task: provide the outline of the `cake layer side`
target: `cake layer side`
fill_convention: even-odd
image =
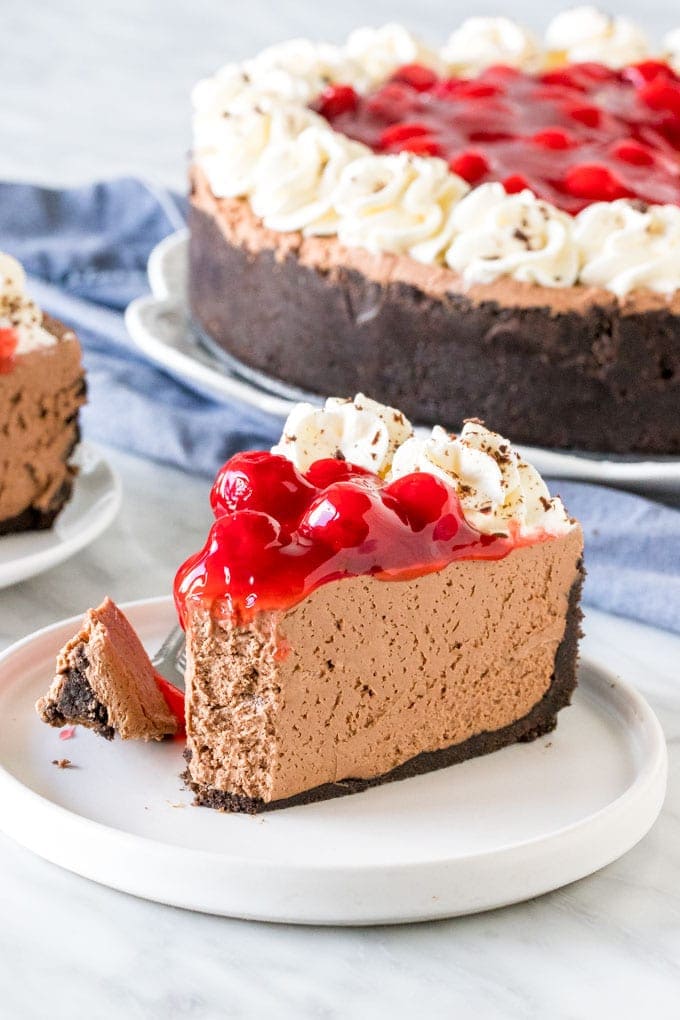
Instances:
[[[556,653],[565,632],[569,592],[577,576],[582,547],[582,534],[577,526],[564,537],[516,549],[500,561],[460,561],[436,573],[402,582],[382,582],[366,576],[325,584],[287,613],[262,613],[247,627],[213,620],[205,609],[193,610],[188,630],[187,730],[192,782],[262,801],[281,800],[329,782],[351,779],[370,780],[393,770],[424,751],[439,751],[485,732],[500,730],[525,717],[544,697],[553,679]]]
[[[460,743],[432,752],[423,752],[386,773],[367,779],[347,779],[343,781],[323,784],[293,796],[268,802],[218,789],[209,785],[195,782],[192,778],[190,748],[185,753],[189,764],[183,776],[187,786],[193,792],[196,804],[222,811],[253,814],[321,801],[360,792],[378,785],[410,778],[446,767],[499,750],[518,742],[530,742],[550,732],[555,728],[559,711],[570,704],[576,684],[576,672],[581,618],[580,601],[584,570],[579,566],[579,574],[570,591],[565,632],[556,652],[554,671],[549,688],[539,703],[524,717],[499,730],[477,734]]]
[[[0,376],[0,406],[7,409],[0,434],[0,533],[49,527],[71,494],[74,472],[69,460],[79,440],[78,412],[85,400],[86,388],[81,362],[80,346],[74,334],[55,320],[45,317],[45,326],[60,339],[57,344],[21,355],[9,372]]]
[[[357,269],[337,265],[325,271],[302,263],[295,250],[264,248],[258,251],[230,241],[215,210],[203,207],[194,200],[190,209],[189,293],[192,312],[200,328],[222,348],[248,366],[297,387],[320,394],[366,391],[378,400],[401,408],[409,417],[423,424],[442,422],[455,429],[470,415],[493,420],[495,428],[522,443],[616,453],[641,452],[670,454],[680,452],[680,315],[658,299],[647,308],[622,308],[610,295],[581,309],[557,311],[548,304],[517,307],[494,300],[480,300],[458,290],[435,296],[401,280],[375,281]],[[536,398],[550,392],[550,403]]]

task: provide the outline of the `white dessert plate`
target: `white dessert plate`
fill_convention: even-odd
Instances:
[[[95,881],[151,900],[221,915],[281,922],[328,924],[398,923],[471,913],[537,896],[597,871],[626,852],[646,834],[661,809],[666,785],[666,747],[658,720],[641,696],[606,669],[606,639],[590,644],[599,654],[583,661],[575,703],[561,714],[557,731],[531,744],[519,745],[450,768],[339,799],[254,816],[226,815],[194,806],[180,782],[183,743],[109,743],[81,728],[68,740],[39,721],[32,706],[51,678],[55,652],[76,628],[76,618],[37,632],[0,655],[0,827],[6,834],[48,860]],[[128,614],[152,653],[175,621],[170,598],[130,604]],[[68,757],[73,767],[60,769],[53,762]]]
[[[0,536],[0,588],[4,588],[37,575],[70,558],[100,535],[113,521],[121,505],[122,491],[119,477],[97,448],[87,443],[81,443],[74,458],[79,467],[71,499],[62,511],[51,529]]]
[[[151,295],[136,299],[126,309],[126,324],[131,337],[146,356],[182,381],[214,399],[226,401],[238,400],[271,416],[282,424],[296,400],[305,399],[320,402],[321,396],[306,394],[255,371],[207,345],[189,320],[187,294],[188,230],[180,230],[163,240],[151,254],[148,267]],[[680,492],[680,457],[639,458],[568,452],[532,447],[519,447],[541,473],[554,477],[582,480],[643,491]]]

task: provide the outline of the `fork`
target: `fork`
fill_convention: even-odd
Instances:
[[[185,691],[186,647],[185,634],[181,627],[176,625],[168,634],[152,659],[152,664],[157,672],[166,680],[180,690]]]

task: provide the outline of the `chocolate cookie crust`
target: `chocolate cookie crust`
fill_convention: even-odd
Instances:
[[[205,210],[194,200],[190,208],[189,293],[192,313],[200,329],[228,353],[247,366],[293,386],[322,395],[363,391],[378,400],[401,408],[411,419],[424,424],[442,422],[455,429],[469,415],[481,416],[520,443],[612,453],[680,454],[680,314],[657,300],[648,307],[621,306],[613,295],[603,295],[580,307],[561,309],[533,304],[511,306],[456,291],[436,296],[401,280],[375,281],[356,269],[337,265],[327,270],[303,263],[294,250],[254,249],[229,239],[214,212]]]
[[[462,742],[437,751],[422,753],[383,775],[369,779],[347,779],[340,782],[324,784],[295,796],[266,803],[262,800],[232,794],[194,782],[187,768],[182,777],[188,789],[194,793],[194,804],[226,812],[236,812],[253,814],[325,800],[356,793],[384,783],[397,781],[440,769],[489,753],[518,742],[530,742],[552,731],[557,726],[557,715],[561,709],[569,705],[577,683],[578,644],[581,633],[582,612],[580,608],[580,601],[585,572],[581,561],[578,566],[578,577],[570,589],[565,632],[556,652],[554,671],[550,685],[544,696],[526,716],[497,731],[480,733]],[[190,761],[192,752],[187,749],[184,756]]]

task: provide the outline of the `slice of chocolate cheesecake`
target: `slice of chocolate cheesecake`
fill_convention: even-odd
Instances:
[[[23,269],[12,257],[0,253],[0,535],[28,530],[49,528],[71,495],[75,472],[70,458],[79,440],[78,413],[86,398],[85,378],[81,362],[81,349],[75,334],[63,324],[41,312],[26,293]]]
[[[56,675],[46,695],[37,702],[36,709],[42,720],[52,726],[83,725],[110,740],[117,734],[123,739],[159,740],[177,732],[178,723],[159,688],[154,668],[136,633],[125,616],[110,598],[106,598],[98,608],[87,610],[80,629],[58,654]]]
[[[210,498],[216,519],[204,548],[182,566],[176,580],[176,599],[187,634],[187,779],[197,803],[228,811],[255,812],[337,796],[446,766],[550,731],[575,688],[582,574],[582,532],[532,468],[499,436],[471,420],[456,438],[436,428],[428,439],[415,438],[404,415],[360,396],[353,401],[329,400],[323,410],[300,404],[292,413],[275,451],[238,454],[219,473]]]

